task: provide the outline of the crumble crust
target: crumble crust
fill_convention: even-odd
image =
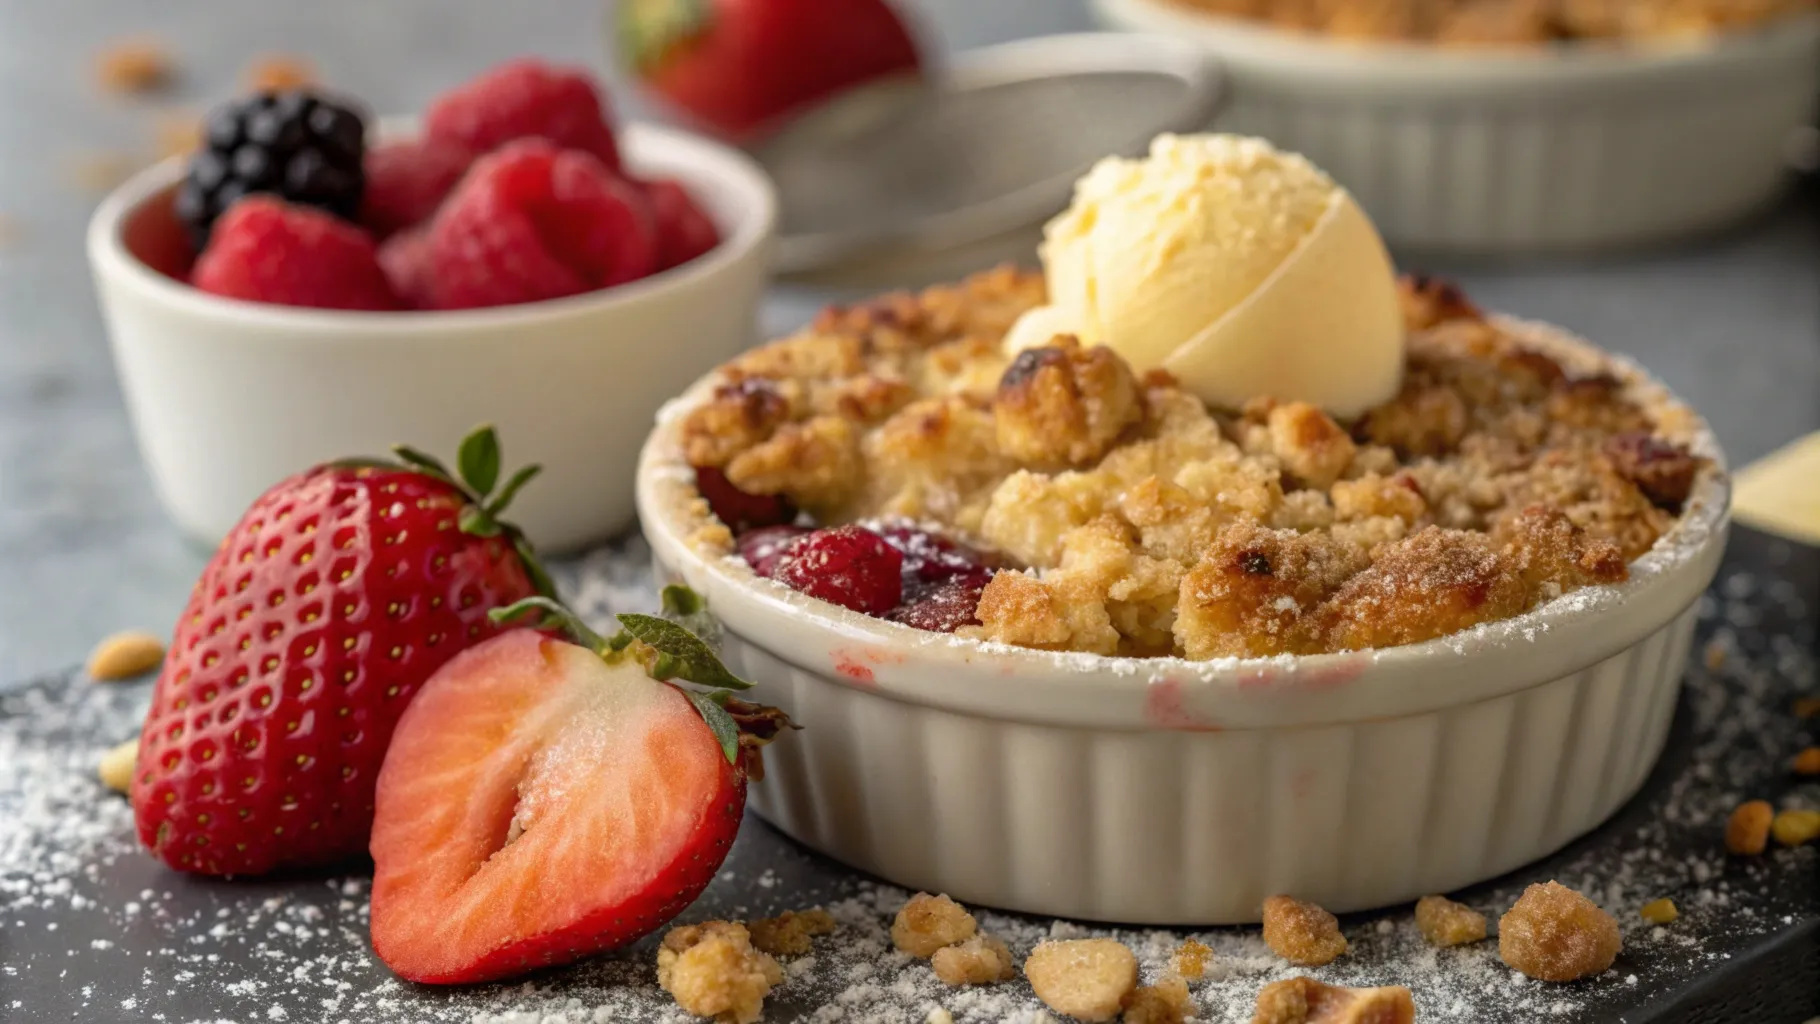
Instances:
[[[1177,4],[1217,15],[1261,21],[1285,29],[1326,34],[1347,39],[1422,41],[1446,46],[1539,45],[1568,40],[1644,40],[1704,36],[1751,27],[1816,9],[1812,0],[1172,0]]]
[[[1311,405],[1259,396],[1240,409],[1209,409],[1162,372],[1136,376],[1116,353],[1063,336],[1008,358],[999,343],[1017,316],[1045,300],[1041,275],[1005,267],[951,285],[828,311],[811,327],[723,366],[716,389],[680,422],[683,451],[693,465],[720,469],[743,492],[782,495],[823,525],[897,516],[927,522],[1000,553],[1022,570],[999,572],[983,592],[969,637],[1041,649],[1194,658],[1320,653],[1411,644],[1516,615],[1575,588],[1627,579],[1629,565],[1673,525],[1705,462],[1675,440],[1693,418],[1675,407],[1644,409],[1610,365],[1536,348],[1443,281],[1416,277],[1400,282],[1409,339],[1405,384],[1395,399],[1346,424]],[[731,534],[711,525],[695,539],[725,552]]]

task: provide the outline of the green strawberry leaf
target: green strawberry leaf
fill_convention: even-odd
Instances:
[[[520,468],[508,480],[502,489],[483,507],[490,516],[499,516],[516,496],[520,489],[542,471],[541,465],[533,463]]]
[[[568,608],[552,598],[536,596],[523,599],[510,605],[489,611],[489,618],[495,625],[505,625],[535,612],[540,614],[533,628],[558,628],[569,634],[577,643],[601,654],[622,649],[625,643],[615,644],[598,634]]]
[[[501,451],[497,433],[491,425],[483,425],[463,439],[458,450],[457,462],[461,477],[478,497],[483,499],[492,492],[497,482],[501,466]]]
[[[696,708],[718,741],[729,763],[738,763],[740,738],[740,726],[724,707],[715,700],[716,694],[683,689],[684,694]]]
[[[688,618],[699,614],[705,609],[705,601],[701,596],[685,585],[672,584],[664,587],[661,593],[661,607],[665,616],[672,619]]]
[[[556,598],[557,592],[555,584],[527,539],[515,530],[510,531],[513,546],[533,585],[538,594],[550,598]]]
[[[647,669],[656,679],[665,680],[676,678],[707,686],[744,690],[754,685],[728,671],[707,643],[680,625],[660,617],[634,613],[627,613],[616,616],[626,632],[656,653]]]
[[[393,445],[393,452],[401,462],[422,473],[452,484],[456,482],[444,464],[434,457],[408,445]]]
[[[502,532],[501,526],[479,506],[467,505],[462,508],[458,518],[458,525],[461,532],[477,537],[488,538],[499,536]]]

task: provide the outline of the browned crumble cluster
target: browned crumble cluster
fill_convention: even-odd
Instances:
[[[1805,809],[1788,809],[1776,814],[1771,824],[1771,833],[1779,844],[1786,847],[1799,847],[1820,837],[1820,811]]]
[[[1140,986],[1132,991],[1125,999],[1122,1020],[1126,1024],[1181,1024],[1194,1014],[1194,1007],[1187,982],[1179,975],[1169,974],[1159,979],[1155,984]]]
[[[1006,944],[998,937],[977,933],[960,943],[936,950],[931,957],[931,966],[938,979],[951,986],[979,985],[1011,980],[1016,976],[1015,962]]]
[[[931,966],[938,979],[951,986],[981,985],[1011,980],[1016,974],[1014,959],[1005,943],[998,938],[979,932],[974,917],[947,895],[932,895],[919,892],[911,897],[899,911],[890,930],[895,948],[914,957],[931,960]]]
[[[1259,993],[1252,1024],[1410,1024],[1416,1019],[1412,993],[1405,987],[1350,988],[1329,985],[1304,975],[1266,985]]]
[[[1552,881],[1528,886],[1519,899],[1499,921],[1499,955],[1508,966],[1532,978],[1552,982],[1566,982],[1601,973],[1611,966],[1622,946],[1617,921],[1580,893]]]
[[[1112,939],[1081,939],[1043,942],[1036,946],[1024,964],[1024,972],[1039,1000],[1057,1012],[1084,1022],[1106,1022],[1117,1017],[1138,985],[1138,967],[1136,957],[1128,947]]]
[[[1171,961],[1171,968],[1174,973],[1190,981],[1198,981],[1205,975],[1207,967],[1214,956],[1211,948],[1192,938],[1183,941],[1173,955]]]
[[[836,929],[834,919],[826,910],[816,908],[801,912],[786,911],[776,917],[753,920],[746,924],[752,944],[761,951],[776,956],[796,956],[808,953],[812,948],[812,937],[830,934]]]
[[[1327,964],[1347,951],[1348,943],[1341,933],[1336,917],[1317,905],[1282,895],[1269,897],[1264,903],[1262,919],[1264,940],[1271,950],[1286,960],[1297,965],[1313,967]]]
[[[1571,40],[1630,41],[1699,37],[1746,28],[1816,9],[1812,0],[1499,0],[1173,0],[1179,4],[1218,15],[1262,21],[1289,30],[1320,33],[1348,39],[1430,42],[1444,46],[1539,45]]]
[[[825,525],[893,515],[937,523],[1024,568],[998,574],[983,592],[969,637],[1043,649],[1196,658],[1318,653],[1415,643],[1519,614],[1568,590],[1626,579],[1629,565],[1672,526],[1705,462],[1660,433],[1683,424],[1658,424],[1602,366],[1562,362],[1489,321],[1454,287],[1432,279],[1406,278],[1401,289],[1410,338],[1406,382],[1398,397],[1347,424],[1308,404],[1257,397],[1238,410],[1209,409],[1160,372],[1139,379],[1115,352],[1064,336],[1008,359],[999,342],[1016,317],[1045,299],[1041,276],[1003,268],[957,284],[830,311],[804,332],[741,356],[722,369],[717,387],[680,425],[685,456],[695,466],[719,468],[742,491],[783,495]],[[731,535],[715,526],[696,537],[725,548]]]
[[[1677,907],[1671,899],[1665,898],[1659,898],[1643,905],[1640,909],[1639,914],[1642,919],[1656,925],[1668,925],[1679,918],[1679,912]]]
[[[1465,905],[1436,895],[1421,898],[1416,904],[1415,915],[1418,927],[1425,940],[1438,947],[1448,947],[1481,941],[1487,937],[1487,921],[1485,916]]]
[[[1738,855],[1752,856],[1760,854],[1766,849],[1775,809],[1765,800],[1752,800],[1739,805],[1728,818],[1725,834],[1725,844],[1728,852]]]
[[[146,94],[163,90],[171,84],[175,76],[175,66],[167,49],[160,43],[147,39],[132,39],[116,42],[103,49],[96,57],[96,74],[101,87],[108,92],[124,95]]]
[[[686,1012],[725,1024],[752,1024],[762,1016],[763,1002],[773,987],[783,980],[782,969],[772,957],[753,947],[746,927],[727,921],[711,921],[700,924],[674,927],[665,936],[658,952],[657,967],[658,982]]]

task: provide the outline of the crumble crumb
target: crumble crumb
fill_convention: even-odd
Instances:
[[[158,667],[164,659],[165,649],[163,641],[156,636],[142,631],[127,631],[110,635],[97,644],[87,659],[86,668],[89,675],[97,681],[118,681],[130,679],[143,675]]]
[[[1820,745],[1804,749],[1791,760],[1791,769],[1795,774],[1807,776],[1820,775]]]
[[[133,773],[135,769],[139,741],[134,739],[116,746],[103,755],[98,764],[98,776],[103,785],[114,791],[125,794],[130,792]]]
[[[746,926],[752,943],[757,949],[772,955],[801,955],[812,951],[812,936],[831,934],[836,929],[833,917],[824,909],[814,908],[803,912],[786,911],[775,917],[749,921]]]
[[[244,77],[248,89],[253,91],[272,92],[286,91],[317,84],[317,76],[310,62],[302,58],[285,54],[266,54],[258,57],[248,66]]]
[[[1123,1024],[1181,1024],[1193,1015],[1194,1009],[1187,983],[1181,976],[1169,973],[1152,985],[1137,987],[1126,1000],[1123,1016]]]
[[[1259,992],[1252,1024],[1409,1024],[1416,1019],[1412,993],[1405,987],[1350,988],[1325,984],[1311,977],[1299,976],[1267,985]]]
[[[1327,964],[1346,952],[1348,944],[1340,932],[1337,920],[1333,915],[1317,905],[1284,895],[1278,895],[1267,898],[1263,906],[1263,937],[1269,948],[1279,956],[1297,965],[1313,967]]]
[[[130,39],[115,42],[104,48],[96,57],[96,75],[104,91],[119,95],[141,95],[159,91],[169,86],[175,78],[175,69],[167,49],[159,42],[147,39]]]
[[[674,927],[665,935],[656,960],[659,986],[671,994],[682,1009],[698,1017],[712,1018],[721,1024],[751,1024],[761,1018],[764,999],[783,978],[783,971],[773,958],[753,947],[746,927],[733,922],[711,921],[700,924]]]
[[[935,975],[946,984],[956,987],[989,984],[1013,979],[1016,975],[1015,963],[1007,945],[999,938],[981,933],[977,933],[958,944],[944,947],[935,951],[931,959]]]
[[[1136,957],[1124,944],[1112,939],[1077,939],[1041,942],[1024,963],[1024,972],[1038,998],[1046,1005],[1060,1013],[1090,1023],[1111,1021],[1119,1014],[1125,1001],[1137,986],[1138,972]]]
[[[1703,651],[1703,660],[1706,667],[1710,670],[1715,672],[1721,670],[1726,662],[1727,652],[1725,646],[1715,639],[1708,642]]]
[[[1656,925],[1665,925],[1673,922],[1679,918],[1678,908],[1672,900],[1667,898],[1660,898],[1647,903],[1641,907],[1639,912],[1642,919]]]
[[[1730,853],[1740,855],[1757,855],[1763,853],[1766,847],[1774,813],[1772,806],[1765,800],[1752,800],[1739,805],[1732,813],[1727,822],[1725,834],[1725,846]]]
[[[1499,952],[1504,962],[1515,970],[1541,981],[1565,982],[1601,973],[1610,967],[1622,946],[1617,921],[1580,893],[1554,881],[1530,885],[1500,921]]]
[[[1206,972],[1207,966],[1214,956],[1211,948],[1197,940],[1191,938],[1183,941],[1172,956],[1170,963],[1172,971],[1183,978],[1192,981],[1200,980]]]
[[[1789,809],[1776,814],[1771,824],[1771,831],[1777,842],[1786,847],[1795,847],[1803,845],[1820,837],[1820,811]]]
[[[1793,714],[1799,719],[1806,719],[1820,717],[1820,697],[1798,698],[1793,705]]]
[[[1422,897],[1415,906],[1415,916],[1419,929],[1426,940],[1437,947],[1448,947],[1482,941],[1487,935],[1487,921],[1485,916],[1465,905],[1439,895]]]
[[[896,948],[917,958],[927,959],[942,948],[960,943],[974,935],[977,929],[974,917],[946,895],[935,895],[919,892],[911,897],[898,912],[891,929],[891,937]]]
[[[922,1024],[955,1024],[954,1018],[946,1009],[938,1007],[929,1011]]]

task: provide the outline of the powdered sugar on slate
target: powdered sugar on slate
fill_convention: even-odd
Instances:
[[[50,681],[0,697],[0,941],[0,1020],[146,1020],[172,1024],[283,1022],[477,1024],[670,1024],[687,1019],[654,984],[652,944],[506,985],[443,991],[400,984],[371,957],[367,939],[367,883],[362,876],[227,882],[179,877],[138,851],[126,802],[94,782],[94,765],[104,749],[136,733],[146,688],[93,686],[79,678]],[[1497,960],[1495,940],[1455,951],[1423,945],[1407,907],[1343,920],[1353,952],[1312,974],[1337,983],[1411,985],[1424,1021],[1591,1020],[1669,988],[1816,914],[1811,887],[1820,859],[1814,847],[1747,860],[1724,857],[1717,837],[1724,815],[1742,798],[1761,795],[1783,806],[1816,806],[1820,787],[1788,781],[1779,766],[1804,739],[1787,706],[1794,694],[1820,695],[1807,610],[1797,589],[1771,578],[1732,573],[1700,608],[1709,653],[1695,659],[1682,721],[1647,799],[1626,809],[1600,836],[1514,878],[1455,895],[1496,919],[1528,881],[1553,877],[1584,891],[1620,918],[1626,948],[1614,970],[1587,983],[1552,987],[1513,975]],[[766,1019],[818,1023],[923,1024],[938,1006],[961,1024],[1050,1021],[1023,982],[955,991],[937,982],[929,968],[890,949],[889,920],[907,894],[836,869],[752,821],[716,883],[685,919],[758,916],[815,905],[830,906],[842,928],[789,966]],[[1254,928],[1199,932],[1216,954],[1207,980],[1194,986],[1200,1021],[1248,1022],[1259,986],[1294,973],[1266,951]],[[649,607],[653,596],[642,542],[560,569],[564,587],[598,623],[617,611]],[[1185,932],[1114,929],[979,911],[981,927],[1008,940],[1020,960],[1044,937],[1115,934],[1137,950],[1146,980],[1160,973]],[[1684,917],[1666,928],[1642,923],[1637,908],[1661,895],[1675,899]]]

